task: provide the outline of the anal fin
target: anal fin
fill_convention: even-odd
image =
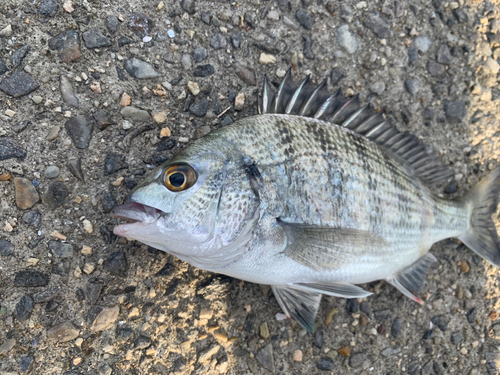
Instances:
[[[407,267],[397,274],[388,278],[387,281],[395,287],[402,293],[419,304],[424,305],[423,301],[414,295],[409,291],[416,292],[421,288],[432,263],[437,261],[435,257],[432,254],[428,253],[419,259],[414,263]]]
[[[286,315],[295,319],[303,327],[308,331],[312,333],[315,322],[315,318],[321,301],[321,293],[303,289],[296,288],[286,285],[273,285],[272,289],[277,300],[280,306]]]

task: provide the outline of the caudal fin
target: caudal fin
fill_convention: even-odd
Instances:
[[[465,196],[465,201],[472,205],[471,226],[469,230],[459,238],[464,244],[484,259],[496,267],[500,268],[500,243],[499,239],[492,216],[496,212],[499,201],[500,187],[500,168],[497,168],[485,178]]]

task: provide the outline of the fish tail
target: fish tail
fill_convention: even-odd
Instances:
[[[499,201],[500,187],[500,167],[492,172],[470,191],[465,195],[465,203],[472,206],[469,229],[462,235],[458,237],[464,244],[484,259],[496,267],[500,269],[500,241],[492,216],[497,210]]]

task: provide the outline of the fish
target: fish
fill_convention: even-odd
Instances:
[[[112,216],[130,221],[114,227],[114,233],[164,251],[198,268],[255,283],[270,285],[282,311],[312,333],[322,295],[349,298],[365,298],[372,294],[358,285],[384,279],[411,299],[423,305],[423,300],[416,296],[436,258],[429,251],[434,243],[449,238],[456,238],[496,268],[500,266],[499,239],[492,216],[497,210],[500,187],[500,168],[494,170],[463,197],[451,200],[441,198],[432,191],[453,177],[453,172],[440,159],[437,153],[411,133],[398,130],[382,112],[376,113],[367,105],[361,105],[359,96],[345,97],[340,90],[329,93],[326,80],[317,86],[308,77],[296,85],[289,69],[280,84],[273,88],[266,75],[261,94],[258,98],[258,114],[241,119],[199,138],[157,168],[132,191],[126,203],[113,209]]]

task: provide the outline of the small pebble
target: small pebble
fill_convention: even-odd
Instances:
[[[58,176],[60,172],[59,168],[56,166],[49,166],[44,172],[44,176],[47,178],[54,178]]]

